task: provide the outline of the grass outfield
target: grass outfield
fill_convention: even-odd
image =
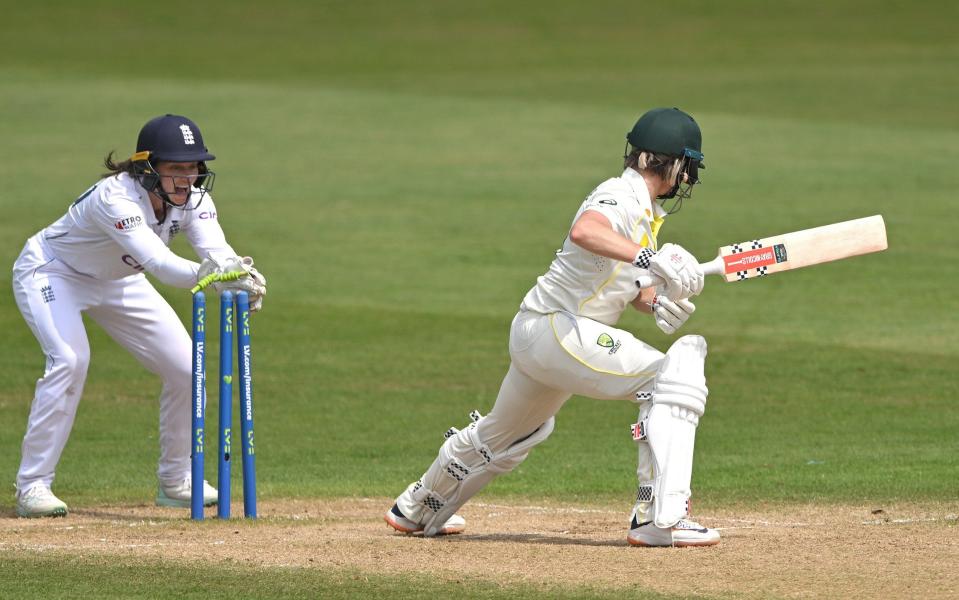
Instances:
[[[30,559],[12,558],[4,561],[9,570],[0,571],[0,581],[6,597],[43,597],[51,600],[84,597],[128,599],[169,597],[210,600],[244,598],[318,598],[331,599],[369,597],[374,594],[389,598],[436,598],[455,592],[458,597],[484,599],[506,599],[519,597],[533,599],[596,598],[622,598],[622,590],[608,591],[589,587],[565,588],[560,585],[518,585],[505,588],[483,582],[450,580],[446,578],[379,576],[348,570],[333,572],[296,568],[248,569],[197,564],[185,567],[182,563],[109,558],[94,560],[63,559],[59,557],[42,556]],[[639,590],[630,596],[639,600],[664,600],[670,596]],[[96,580],[90,578],[90,569],[96,569]],[[704,600],[710,596],[696,596]]]
[[[219,218],[236,250],[254,257],[271,284],[264,311],[253,322],[259,487],[263,498],[395,495],[430,463],[448,426],[464,426],[470,409],[489,410],[507,366],[508,325],[523,295],[546,268],[585,193],[618,171],[624,133],[647,107],[677,104],[702,124],[707,170],[691,202],[668,221],[660,240],[679,242],[705,260],[727,243],[880,213],[888,223],[889,251],[735,286],[711,279],[686,330],[708,339],[709,408],[698,432],[694,487],[697,508],[737,503],[955,501],[959,479],[956,363],[959,351],[954,195],[959,183],[958,45],[951,30],[959,9],[950,2],[846,2],[782,2],[772,14],[764,2],[676,2],[638,12],[634,3],[491,3],[463,6],[437,2],[365,3],[167,3],[135,9],[121,2],[0,4],[0,177],[5,217],[0,224],[0,263],[11,266],[27,236],[56,219],[95,178],[106,151],[130,152],[141,123],[160,112],[186,113],[199,123],[214,154]],[[91,324],[92,363],[77,421],[58,470],[55,490],[72,506],[148,501],[154,495],[158,382]],[[574,398],[558,415],[556,432],[514,473],[491,484],[484,498],[512,496],[632,505],[636,449],[626,430],[636,417],[633,405]],[[9,291],[0,295],[0,381],[0,472],[13,481],[32,391],[44,360]],[[671,342],[646,317],[628,313],[620,325],[663,350]],[[189,294],[157,285],[187,320]],[[67,565],[55,572],[66,581],[84,569]],[[0,509],[12,513],[13,494],[0,496]]]

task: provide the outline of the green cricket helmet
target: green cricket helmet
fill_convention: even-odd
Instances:
[[[687,185],[680,195],[680,201],[672,212],[677,211],[682,200],[690,196],[692,186],[699,183],[698,170],[705,167],[703,160],[701,130],[693,117],[676,107],[653,109],[643,114],[626,136],[627,142],[633,149],[665,155],[683,160],[683,166],[673,188],[659,199],[669,199],[675,197],[683,182],[682,173],[687,175]]]

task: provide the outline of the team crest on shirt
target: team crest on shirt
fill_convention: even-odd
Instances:
[[[613,340],[613,338],[608,333],[602,333],[598,338],[596,344],[602,347],[609,349],[609,354],[611,355],[615,353],[621,346],[621,342]]]
[[[142,225],[143,221],[142,216],[133,216],[120,220],[115,223],[115,228],[119,230],[126,231],[135,229]]]
[[[168,235],[171,240],[180,230],[180,225],[178,220],[172,220],[169,229]]]

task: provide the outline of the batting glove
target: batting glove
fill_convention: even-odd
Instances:
[[[671,300],[676,301],[697,295],[702,291],[704,284],[704,274],[696,258],[679,245],[667,243],[654,255],[648,258],[648,269],[650,273],[659,277],[664,281],[664,294]]]
[[[695,310],[693,303],[686,299],[679,300],[675,302],[664,296],[657,295],[651,304],[656,324],[663,332],[669,335],[673,334],[685,323]]]

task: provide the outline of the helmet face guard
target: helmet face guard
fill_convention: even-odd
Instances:
[[[157,169],[148,151],[136,152],[131,158],[134,171],[134,177],[144,189],[159,196],[166,204],[182,210],[195,210],[201,203],[208,193],[212,191],[215,179],[215,172],[209,170],[204,161],[197,161],[199,175],[193,176],[190,185],[190,194],[184,204],[176,204],[162,185],[162,179],[169,179],[174,184],[170,187],[176,188],[176,180],[189,178],[192,176],[172,175],[161,175]],[[191,202],[197,192],[199,196],[195,201]],[[182,162],[180,161],[164,161],[168,162]]]
[[[681,209],[683,201],[691,197],[693,186],[700,183],[698,172],[700,168],[706,168],[701,162],[704,154],[690,148],[685,148],[682,165],[672,188],[665,194],[658,196],[657,199],[663,200],[674,199],[674,201],[668,208],[663,204],[667,214],[673,214]]]

